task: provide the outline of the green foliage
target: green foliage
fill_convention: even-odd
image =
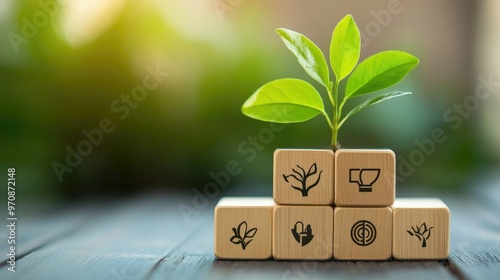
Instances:
[[[335,75],[339,81],[343,79],[349,75],[357,65],[360,55],[360,33],[351,15],[348,15],[341,20],[334,30],[332,36],[330,47],[330,64]]]
[[[241,111],[248,116],[256,119],[280,123],[287,123],[302,122],[311,119],[321,113],[324,113],[324,104],[319,94],[313,86],[303,80],[295,79],[279,79],[266,84],[257,90],[244,104]]]
[[[397,83],[403,79],[418,63],[418,59],[407,53],[400,51],[384,51],[369,57],[359,64],[356,69],[349,78],[346,85],[346,97],[353,97],[384,89]]]
[[[256,119],[264,121],[286,123],[302,122],[310,119],[320,114],[324,115],[326,120],[332,131],[332,147],[336,150],[338,131],[345,121],[353,115],[366,108],[385,101],[412,93],[398,91],[379,95],[355,107],[342,118],[342,108],[349,99],[387,88],[401,81],[420,62],[417,58],[407,53],[400,51],[386,51],[370,56],[357,66],[360,54],[360,35],[359,30],[351,15],[348,15],[338,23],[333,32],[330,47],[330,64],[335,77],[334,81],[330,81],[329,69],[324,56],[320,49],[310,40],[302,34],[282,28],[276,30],[289,50],[297,57],[299,63],[312,78],[320,83],[326,89],[333,108],[333,116],[331,117],[325,112],[323,102],[320,96],[313,86],[304,81],[295,79],[280,79],[266,84],[257,90],[244,104],[242,108],[243,114]],[[338,94],[339,83],[349,75],[343,97],[340,101]]]
[[[407,92],[395,91],[397,92],[392,92],[380,95],[368,100],[365,102],[357,106],[350,111],[339,124],[338,127],[342,126],[342,125],[346,119],[347,119],[353,115],[366,108],[376,104],[382,102],[386,101],[390,99],[406,95],[411,94],[411,92]]]
[[[326,87],[329,82],[329,72],[327,63],[321,50],[310,40],[305,36],[299,33],[282,28],[276,30],[289,50],[296,56],[300,64],[311,77]]]

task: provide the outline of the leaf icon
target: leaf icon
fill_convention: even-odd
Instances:
[[[243,221],[243,222],[239,224],[238,229],[238,234],[241,238],[241,236],[245,236],[247,228],[247,224],[246,221]]]
[[[254,240],[253,239],[249,240],[249,241],[245,243],[244,247],[248,246],[248,244],[252,241]]]
[[[289,183],[288,178],[288,177],[283,174],[282,175],[283,177],[286,182]]]
[[[407,230],[407,231],[411,236],[415,236],[414,235],[411,231]]]
[[[251,229],[247,232],[246,237],[252,238],[256,234],[257,230],[258,229],[255,228]]]
[[[310,168],[308,172],[309,175],[313,175],[316,174],[317,170],[317,166],[315,162]]]
[[[246,221],[242,221],[238,226],[236,230],[236,228],[232,228],[234,235],[230,238],[230,242],[234,244],[241,244],[242,249],[245,250],[247,245],[252,241],[254,240],[252,239],[246,240],[249,238],[253,238],[257,232],[257,228],[253,228],[247,231],[248,226]]]
[[[235,237],[239,237],[239,235],[237,231],[236,232],[236,228],[232,228],[232,230],[234,234]]]
[[[234,244],[240,244],[242,242],[241,238],[240,238],[237,236],[233,236],[232,238],[231,236],[230,242],[232,242]]]

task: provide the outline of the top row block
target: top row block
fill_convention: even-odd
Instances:
[[[332,150],[310,150],[288,149],[277,149],[274,154],[273,194],[274,200],[277,204],[310,205],[363,206],[383,207],[393,205],[395,198],[395,154],[390,150],[355,150],[345,149],[339,150],[334,154]]]

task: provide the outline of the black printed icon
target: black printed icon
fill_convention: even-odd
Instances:
[[[427,228],[427,226],[425,222],[419,227],[417,224],[415,228],[412,226],[411,228],[413,232],[412,232],[408,230],[406,231],[412,236],[414,236],[418,238],[422,243],[422,248],[425,248],[427,244],[427,241],[430,237],[431,233],[431,229],[433,229],[433,227]]]
[[[293,235],[296,241],[303,246],[309,244],[312,240],[314,236],[312,233],[312,229],[309,223],[304,229],[304,224],[300,221],[299,221],[295,223],[294,228],[291,229]]]
[[[322,173],[322,169],[319,173],[317,178],[315,182],[308,186],[307,183],[307,179],[311,176],[315,175],[317,172],[317,167],[316,163],[313,163],[309,169],[307,173],[306,172],[301,166],[297,165],[298,169],[302,170],[300,171],[302,172],[296,171],[298,170],[292,168],[293,173],[287,175],[283,174],[282,175],[284,179],[286,182],[291,184],[292,188],[297,190],[301,192],[303,197],[307,197],[310,190],[316,186],[317,186],[320,180]],[[294,186],[288,179],[292,178],[301,183],[301,187]]]
[[[354,243],[360,246],[367,246],[371,244],[375,241],[377,232],[375,226],[370,222],[366,220],[360,220],[353,225],[351,229],[351,238]]]
[[[232,228],[233,233],[234,231],[234,236],[232,236],[229,241],[236,245],[241,244],[242,249],[245,250],[248,245],[254,239],[252,239],[255,235],[257,231],[257,228],[252,228],[247,231],[247,223],[248,222],[244,221],[239,224],[237,228]]]
[[[349,169],[349,182],[352,183],[357,183],[359,188],[359,192],[372,192],[372,187],[374,183],[378,180],[380,173],[380,169],[372,168],[363,168],[359,169]]]

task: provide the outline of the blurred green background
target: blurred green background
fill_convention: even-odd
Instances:
[[[499,89],[496,85],[488,98],[474,104],[474,94],[480,77],[500,82],[499,37],[500,4],[493,0],[473,1],[431,0],[323,1],[175,0],[164,1],[100,0],[0,0],[0,118],[1,176],[7,178],[7,167],[17,167],[18,194],[30,197],[83,197],[88,195],[133,194],[152,188],[192,190],[214,180],[208,174],[225,169],[227,163],[233,160],[239,163],[243,172],[231,178],[229,189],[239,186],[263,186],[271,193],[272,155],[275,148],[328,148],[330,139],[329,130],[323,118],[300,124],[286,125],[282,131],[271,131],[269,124],[249,119],[240,113],[241,104],[262,84],[278,78],[292,77],[305,79],[321,89],[302,69],[273,30],[284,27],[306,34],[327,54],[333,28],[346,14],[352,13],[362,33],[362,59],[377,52],[390,49],[404,50],[420,58],[421,63],[404,81],[391,88],[414,92],[411,96],[373,107],[353,117],[338,135],[342,146],[348,148],[391,148],[397,153],[399,165],[402,160],[413,161],[414,171],[405,173],[397,188],[408,188],[417,185],[423,188],[457,191],[489,171],[497,169],[500,157],[500,106]],[[66,161],[69,149],[77,150],[80,142],[88,141],[82,130],[95,131],[103,119],[109,119],[115,129],[103,135],[101,141],[71,167]],[[114,104],[124,106],[124,96],[130,96],[148,74],[148,68],[168,72],[153,90],[128,105],[129,114],[112,108]],[[441,128],[447,136],[446,142],[436,144],[435,151],[418,160],[419,147],[415,141],[430,138],[435,128]],[[454,104],[464,104],[466,108],[474,108],[461,115],[454,111]],[[53,168],[65,164],[68,169],[59,178]],[[447,111],[454,121],[443,118]]]

